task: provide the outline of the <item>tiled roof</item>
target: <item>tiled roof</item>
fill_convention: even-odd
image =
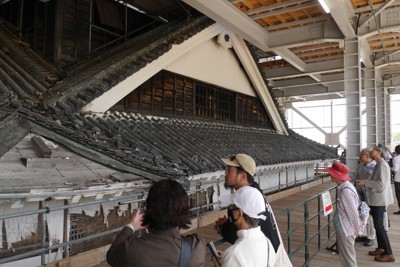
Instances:
[[[289,136],[279,134],[272,130],[241,126],[229,123],[213,122],[203,120],[176,118],[166,118],[114,112],[108,112],[104,114],[84,113],[80,111],[82,107],[103,93],[167,51],[172,44],[179,43],[200,31],[212,23],[210,19],[200,18],[164,27],[107,52],[100,57],[86,61],[68,73],[66,79],[54,86],[47,82],[58,75],[53,74],[44,79],[29,71],[32,63],[18,66],[27,68],[24,73],[10,61],[4,59],[1,64],[19,73],[22,78],[14,78],[8,74],[17,83],[7,82],[0,83],[0,136],[2,144],[1,156],[29,130],[63,144],[81,155],[116,169],[140,175],[153,180],[169,177],[185,182],[190,175],[217,171],[225,168],[219,158],[239,153],[248,153],[254,157],[258,165],[266,165],[304,161],[322,160],[336,157],[336,151],[291,132]],[[28,62],[32,56],[28,53],[22,55],[12,52],[7,54],[16,56],[15,62],[20,62],[19,56]],[[8,46],[12,51],[19,49]],[[42,62],[40,69],[47,66]]]
[[[72,115],[67,119],[50,119],[25,109],[20,109],[20,115],[44,129],[40,133],[45,136],[51,131],[82,145],[87,149],[96,151],[123,164],[156,176],[175,178],[216,171],[225,168],[219,158],[241,153],[248,153],[254,157],[258,165],[265,165],[332,158],[336,156],[334,149],[321,145],[295,134],[286,136],[267,129],[241,126],[233,124],[186,119],[145,116],[139,114],[114,112],[100,113],[77,113]]]
[[[55,67],[47,62],[31,50],[28,44],[17,38],[15,38],[16,34],[12,32],[12,29],[7,26],[7,22],[0,20],[0,62],[1,66],[0,70],[5,71],[1,74],[3,83],[13,88],[14,93],[18,94],[22,98],[30,96],[34,97],[43,93],[56,82],[59,80],[58,71]],[[4,85],[0,84],[0,88],[4,88]]]

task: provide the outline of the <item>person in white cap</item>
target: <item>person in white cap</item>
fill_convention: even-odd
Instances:
[[[238,228],[238,238],[233,245],[223,252],[221,258],[223,267],[246,267],[244,266],[261,267],[274,266],[275,258],[275,254],[274,249],[271,243],[261,230],[259,224],[259,220],[266,220],[265,211],[265,203],[262,194],[255,188],[248,186],[244,186],[236,191],[234,194],[221,196],[219,200],[224,204],[230,205],[229,208],[232,212],[232,219]]]
[[[227,166],[225,170],[225,185],[238,191],[239,190],[244,187],[249,186],[257,189],[264,198],[265,212],[266,220],[261,220],[260,224],[261,230],[270,241],[276,254],[275,261],[275,266],[280,266],[291,267],[292,265],[284,247],[276,220],[271,207],[267,200],[264,196],[257,182],[255,182],[254,177],[256,173],[256,164],[253,158],[246,154],[237,154],[227,159],[221,159]],[[226,241],[232,244],[238,239],[237,233],[237,225],[231,220],[233,211],[228,208],[228,217],[219,218],[215,223],[215,227]]]

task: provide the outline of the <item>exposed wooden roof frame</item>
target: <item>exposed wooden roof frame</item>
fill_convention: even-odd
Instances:
[[[292,6],[286,8],[273,11],[270,11],[266,13],[261,13],[249,16],[254,20],[261,19],[268,17],[276,16],[289,13],[289,12],[301,10],[318,6],[318,3],[314,2],[313,2],[305,4]]]
[[[264,27],[266,30],[271,31],[281,30],[287,28],[303,26],[303,25],[315,23],[320,22],[330,21],[331,17],[330,15],[323,15],[321,16],[313,17],[301,20],[296,20],[291,22],[285,23],[269,26]]]
[[[305,2],[309,2],[311,0],[288,0],[290,1],[281,2],[274,4],[269,5],[254,9],[250,9],[244,13],[249,16],[254,16],[254,15],[263,13],[278,9],[285,10],[284,8],[295,5],[297,5],[301,4]],[[268,16],[272,16],[269,12],[268,15]],[[239,1],[234,1],[237,2],[241,2]],[[231,1],[232,3],[234,2],[232,1]]]
[[[322,56],[328,54],[335,53],[339,53],[343,54],[343,49],[339,48],[339,46],[335,46],[337,47],[332,47],[329,49],[319,49],[317,50],[304,52],[300,53],[296,53],[299,57],[303,58],[305,57]]]
[[[359,7],[354,9],[355,13],[367,13],[371,12],[371,9],[369,5],[363,7]],[[382,4],[386,4],[385,3],[380,3],[378,4],[372,4],[372,9],[375,10],[379,9],[382,5]],[[395,0],[395,2],[390,6],[393,6],[400,5],[400,1],[399,0]],[[393,0],[386,0],[386,3],[389,2],[389,1],[391,2]]]
[[[319,43],[315,45],[309,44],[311,45],[299,46],[291,48],[291,51],[296,53],[300,53],[308,51],[312,51],[325,49],[327,48],[340,46],[339,45],[337,42],[325,42],[323,43]]]

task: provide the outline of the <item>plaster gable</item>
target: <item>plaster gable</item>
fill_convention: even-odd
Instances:
[[[253,96],[257,96],[249,80],[247,75],[241,66],[232,48],[226,48],[218,43],[217,42],[215,37],[200,45],[194,49],[188,52],[177,60],[165,67],[166,70],[199,80],[208,83],[212,84],[238,92]]]

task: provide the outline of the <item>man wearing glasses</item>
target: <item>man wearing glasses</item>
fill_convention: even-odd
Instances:
[[[371,207],[370,214],[372,215],[377,238],[378,246],[374,251],[370,251],[368,255],[375,256],[374,261],[385,262],[393,262],[395,261],[387,233],[384,226],[384,214],[386,211],[386,207],[394,202],[391,185],[390,168],[388,164],[384,159],[388,151],[385,146],[379,145],[374,147],[370,154],[373,159],[377,162],[370,180],[362,179],[358,180],[358,185],[367,187],[367,204]]]
[[[357,184],[359,179],[371,179],[373,171],[376,165],[376,163],[370,155],[371,149],[369,148],[365,148],[361,150],[359,157],[359,164],[355,173],[352,178],[353,183],[356,189],[359,196],[360,200],[365,202],[366,200],[367,189]],[[366,236],[362,237],[357,237],[355,241],[358,242],[364,242],[364,246],[372,246],[375,238],[375,233],[372,216],[367,216],[367,223],[363,222],[365,225],[365,230]]]

